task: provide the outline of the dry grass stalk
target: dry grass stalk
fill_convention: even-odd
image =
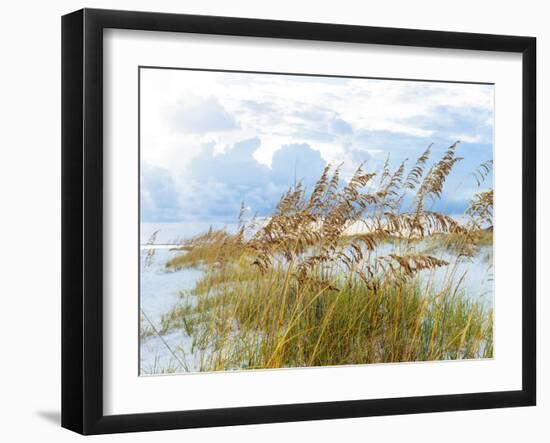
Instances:
[[[456,259],[475,256],[483,230],[492,222],[492,190],[479,192],[473,199],[467,211],[469,222],[462,224],[446,214],[425,209],[426,201],[440,199],[446,179],[461,158],[455,155],[458,142],[450,146],[439,160],[427,169],[432,147],[427,148],[408,172],[404,161],[392,173],[387,160],[378,179],[361,164],[347,182],[341,179],[341,166],[327,165],[309,194],[300,181],[282,195],[272,215],[262,225],[244,220],[244,204],[240,211],[238,229],[235,234],[212,229],[185,242],[182,248],[185,253],[171,260],[166,267],[205,266],[207,272],[194,291],[200,298],[194,314],[202,319],[194,332],[206,355],[216,354],[204,363],[207,370],[233,367],[235,361],[248,354],[246,367],[278,367],[288,365],[333,364],[486,356],[492,352],[492,312],[458,294],[460,285],[450,281],[439,294],[431,294],[432,283],[424,284],[421,276],[432,275],[437,269],[452,266],[449,260],[433,254],[419,252],[417,246],[425,239],[436,239],[456,254]],[[486,162],[475,175],[480,182],[486,178],[491,164]],[[353,226],[363,226],[358,234],[348,234]],[[244,342],[254,349],[246,351],[241,347]],[[401,209],[406,201],[412,201],[410,208]],[[390,252],[384,252],[389,244],[393,246]]]

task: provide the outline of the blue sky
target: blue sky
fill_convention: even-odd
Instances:
[[[464,158],[449,177],[442,200],[436,207],[452,215],[461,214],[478,186],[471,174],[481,162],[492,159],[494,89],[489,85],[478,85],[361,79],[149,69],[141,72],[141,221],[147,223],[170,222],[196,222],[217,225],[235,222],[241,202],[245,203],[249,214],[268,215],[283,192],[298,179],[311,187],[327,162],[344,163],[343,177],[348,177],[358,164],[366,162],[366,169],[378,171],[388,155],[394,168],[406,158],[410,166],[429,144],[433,143],[432,158],[436,160],[455,140],[462,140],[456,153]],[[492,186],[490,176],[484,187]]]

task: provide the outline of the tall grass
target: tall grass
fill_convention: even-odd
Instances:
[[[458,273],[458,264],[476,255],[480,247],[492,242],[492,190],[476,193],[461,223],[448,215],[426,209],[441,196],[446,179],[460,158],[455,155],[456,142],[429,169],[430,146],[407,172],[404,163],[391,172],[386,164],[380,174],[367,172],[362,164],[348,181],[340,178],[341,166],[328,165],[310,193],[299,183],[290,188],[281,198],[272,215],[263,222],[244,222],[241,212],[238,231],[234,235],[222,230],[212,230],[191,239],[182,246],[182,253],[167,261],[166,268],[175,270],[187,267],[201,267],[205,273],[181,304],[163,318],[163,329],[182,328],[193,340],[193,353],[199,356],[199,370],[207,371],[246,368],[271,368],[493,357],[493,309],[466,293],[463,282],[467,275]],[[489,172],[490,163],[486,161],[474,175],[479,184]],[[446,269],[444,281],[436,277],[442,268]]]

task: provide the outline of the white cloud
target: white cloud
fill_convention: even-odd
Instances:
[[[482,144],[486,147],[474,150],[472,163],[491,155],[493,106],[493,86],[480,85],[360,79],[325,78],[296,76],[151,69],[143,69],[141,75],[141,162],[156,171],[161,170],[170,177],[177,192],[180,209],[191,203],[201,205],[207,197],[212,205],[234,205],[244,195],[255,202],[246,202],[252,207],[272,204],[281,188],[275,179],[273,160],[277,154],[291,167],[288,146],[300,153],[298,146],[308,147],[301,153],[313,161],[315,151],[322,162],[345,162],[344,174],[350,174],[362,157],[375,164],[389,153],[396,162],[415,157],[431,142],[436,142],[435,151],[442,150],[457,139],[473,144]],[[249,143],[247,150],[241,152],[243,140]],[[192,190],[197,196],[182,200]],[[226,171],[236,167],[235,176]],[[281,171],[281,164],[275,164],[275,169]],[[321,164],[316,160],[314,170]]]

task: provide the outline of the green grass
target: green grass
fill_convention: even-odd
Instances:
[[[400,283],[389,282],[376,291],[369,289],[359,278],[343,278],[335,273],[325,271],[325,280],[331,282],[332,289],[325,285],[299,285],[292,276],[292,268],[284,266],[272,270],[265,276],[251,270],[247,258],[243,257],[240,264],[208,271],[198,283],[194,293],[197,298],[196,306],[177,307],[171,313],[165,327],[184,328],[187,334],[195,338],[195,352],[203,354],[201,370],[208,371],[249,368],[270,368],[375,363],[492,357],[492,309],[472,300],[457,287],[448,286],[441,292],[435,293],[427,282],[417,277]]]

